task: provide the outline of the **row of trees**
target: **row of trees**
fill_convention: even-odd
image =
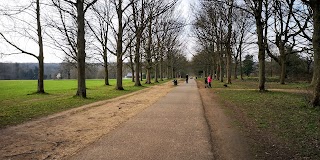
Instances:
[[[74,65],[77,69],[78,89],[76,95],[85,98],[86,96],[86,62],[91,61],[101,61],[105,69],[105,84],[109,86],[108,69],[109,62],[108,58],[111,54],[116,57],[117,71],[117,82],[116,89],[123,90],[122,81],[122,74],[123,62],[126,58],[130,63],[136,86],[140,86],[141,63],[146,63],[147,77],[146,83],[151,83],[151,73],[154,73],[157,81],[159,76],[161,81],[165,76],[169,78],[174,77],[179,70],[178,62],[183,63],[187,61],[181,52],[179,38],[183,28],[183,22],[179,21],[177,17],[172,16],[175,10],[176,0],[99,0],[48,0],[44,1],[34,0],[28,2],[20,3],[9,2],[8,5],[3,5],[0,11],[1,25],[0,37],[11,47],[15,49],[14,52],[1,54],[27,54],[37,58],[39,63],[38,86],[37,93],[44,93],[43,76],[44,48],[53,49],[57,52],[62,52],[66,55],[64,61]],[[20,44],[18,39],[31,40],[39,46],[37,52],[33,51],[26,51],[31,48],[23,48],[24,43]]]
[[[242,67],[242,55],[249,52],[253,52],[258,49],[259,89],[261,91],[265,91],[266,63],[267,58],[279,64],[281,72],[279,78],[280,84],[285,84],[288,68],[289,60],[296,55],[308,60],[308,70],[311,65],[310,60],[313,59],[313,73],[312,84],[314,87],[314,94],[312,102],[312,106],[320,106],[320,76],[319,78],[320,66],[319,62],[320,46],[319,36],[320,28],[320,5],[318,1],[314,0],[288,0],[284,1],[278,0],[246,0],[242,1],[236,0],[220,0],[216,1],[201,1],[200,8],[197,12],[194,27],[194,33],[201,45],[195,58],[205,63],[207,74],[217,75],[217,79],[222,81],[225,74],[227,78],[227,83],[231,83],[232,69],[236,79],[239,68],[242,77]]]

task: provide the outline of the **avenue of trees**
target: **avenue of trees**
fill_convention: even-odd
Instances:
[[[136,86],[141,86],[142,67],[146,70],[146,83],[150,83],[153,76],[156,82],[165,78],[172,78],[186,73],[185,69],[188,62],[182,51],[183,45],[180,41],[184,25],[184,19],[176,15],[176,7],[179,2],[178,0],[42,0],[31,0],[23,1],[13,0],[0,4],[0,42],[2,47],[1,56],[16,54],[22,54],[29,55],[37,59],[38,93],[45,93],[44,82],[44,59],[49,52],[55,52],[64,53],[64,63],[77,69],[78,90],[75,95],[86,98],[86,69],[88,64],[100,62],[105,69],[105,85],[109,85],[108,78],[110,55],[116,57],[116,76],[117,82],[116,89],[123,90],[122,82],[124,61],[128,63]],[[279,76],[279,83],[284,84],[293,71],[301,71],[301,67],[305,67],[304,75],[312,72],[311,82],[313,89],[312,106],[320,106],[320,3],[316,0],[211,0],[199,0],[199,6],[195,7],[195,19],[193,25],[193,32],[198,42],[197,54],[193,57],[194,68],[199,71],[203,71],[206,75],[211,74],[214,78],[227,83],[232,83],[232,77],[239,78],[248,73],[243,66],[243,56],[249,54],[254,56],[250,59],[258,60],[254,66],[258,69],[259,85],[259,91],[265,91],[266,76],[270,74]],[[280,73],[274,72],[269,67],[277,63]],[[292,64],[304,64],[298,66]]]
[[[251,63],[253,59],[257,58],[256,68],[258,69],[259,85],[258,87],[260,91],[265,91],[266,76],[274,76],[276,72],[279,77],[279,84],[285,84],[288,76],[293,75],[299,78],[303,76],[312,75],[310,78],[313,89],[313,98],[311,102],[313,106],[320,106],[320,64],[319,60],[320,50],[320,3],[316,0],[242,0],[218,0],[216,1],[201,1],[195,12],[195,20],[193,24],[193,32],[198,42],[197,54],[194,56],[193,61],[196,71],[203,71],[205,75],[211,75],[222,82],[231,83],[233,74],[236,80],[239,74],[241,79],[243,79],[243,74],[248,74],[248,67],[244,67],[249,63]],[[278,68],[278,73],[272,69],[274,67]],[[245,62],[242,58],[247,54]],[[277,66],[272,65],[277,63]]]
[[[110,62],[108,59],[112,54],[116,59],[116,77],[117,81],[116,90],[123,90],[122,82],[124,61],[130,65],[131,71],[135,78],[132,79],[137,87],[141,85],[142,65],[146,72],[146,83],[151,83],[151,78],[155,76],[155,83],[164,78],[173,78],[177,76],[182,69],[183,65],[187,63],[186,57],[182,54],[180,38],[184,25],[183,20],[174,14],[177,0],[47,0],[43,1],[35,0],[29,0],[22,3],[16,1],[4,3],[0,6],[0,37],[3,48],[1,54],[3,56],[15,54],[26,54],[34,57],[39,61],[38,70],[38,93],[45,93],[44,84],[44,69],[43,65],[46,54],[50,54],[48,50],[61,53],[62,52],[65,56],[63,61],[66,68],[72,67],[77,69],[77,75],[78,87],[76,95],[83,98],[87,98],[86,89],[86,70],[88,63],[95,63],[99,62],[104,68],[105,85],[109,85],[108,74]],[[24,47],[27,45],[33,46],[32,48]],[[38,51],[33,48],[38,45]]]

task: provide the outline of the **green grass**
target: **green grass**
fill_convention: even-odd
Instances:
[[[213,86],[214,91],[222,101],[231,103],[232,105],[237,107],[255,126],[256,130],[260,130],[264,133],[269,133],[277,139],[281,141],[282,144],[296,154],[295,157],[298,159],[308,158],[315,159],[320,159],[320,108],[313,108],[309,106],[306,93],[300,92],[299,91],[305,91],[311,88],[308,83],[290,83],[283,85],[273,82],[266,83],[266,88],[271,90],[266,92],[258,92],[258,83],[253,81],[243,81],[237,80],[225,88],[222,82],[214,81]],[[295,90],[298,92],[288,92],[285,90]],[[283,89],[280,91],[274,91],[270,89]]]
[[[40,117],[63,111],[68,109],[77,107],[97,101],[109,99],[143,89],[152,85],[146,84],[142,87],[135,87],[133,81],[125,79],[123,83],[125,90],[121,91],[115,89],[116,80],[110,80],[110,86],[105,86],[103,80],[86,80],[87,92],[87,99],[79,98],[73,96],[76,94],[77,86],[77,80],[47,80],[44,82],[45,86],[45,92],[48,94],[33,94],[37,88],[37,81],[29,80],[0,80],[0,128],[10,125],[18,124],[31,119]]]

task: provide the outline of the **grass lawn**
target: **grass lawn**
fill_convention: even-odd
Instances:
[[[116,97],[136,91],[155,84],[146,84],[142,87],[135,87],[131,79],[124,79],[123,81],[124,91],[115,90],[116,80],[110,80],[110,86],[104,86],[104,80],[86,80],[87,92],[87,99],[85,99],[74,97],[77,89],[77,80],[45,80],[44,85],[46,94],[33,94],[37,88],[37,80],[0,80],[0,128],[10,125],[18,124],[31,119],[52,114],[72,108],[78,107],[83,105],[102,100],[110,99]],[[165,81],[160,83],[167,82]]]
[[[255,145],[258,149],[255,151],[260,153],[261,157],[256,157],[259,159],[263,159],[267,158],[273,154],[275,157],[287,159],[320,159],[320,108],[313,108],[309,106],[308,102],[310,94],[311,93],[309,84],[305,83],[289,83],[285,85],[281,85],[275,82],[270,82],[266,83],[266,87],[269,91],[262,93],[258,91],[258,82],[247,80],[245,81],[235,80],[228,87],[224,87],[222,82],[214,81],[213,84],[213,91],[217,94],[221,101],[225,104],[227,112],[231,114],[235,119],[240,116],[236,114],[242,114],[248,121],[246,122],[241,119],[237,119],[235,123],[240,125],[245,132],[249,132],[252,136],[256,136],[257,143]],[[249,123],[252,125],[243,123]]]

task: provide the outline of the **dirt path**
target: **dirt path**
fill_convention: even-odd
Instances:
[[[213,146],[215,154],[215,158],[221,160],[242,160],[253,159],[253,157],[250,153],[249,147],[247,143],[245,136],[241,135],[239,131],[232,120],[227,116],[225,111],[221,105],[217,100],[217,95],[216,97],[212,89],[205,88],[204,84],[198,81],[198,86],[201,97],[202,100],[206,118],[209,125],[212,139]]]
[[[72,154],[90,144],[117,127],[120,124],[126,121],[152,104],[165,95],[173,88],[171,83],[165,83],[167,84],[154,86],[137,92],[114,99],[95,103],[40,119],[16,126],[0,130],[0,159],[61,159]]]
[[[139,113],[153,104],[168,93],[173,87],[171,83],[165,83],[167,84],[155,86],[127,95],[114,99],[95,103],[60,113],[16,126],[0,130],[0,159],[63,159],[73,154],[96,141],[113,130],[122,123]],[[205,112],[206,120],[210,127],[211,136],[214,154],[215,159],[251,159],[244,138],[239,135],[239,133],[232,124],[232,121],[225,115],[224,111],[217,102],[214,94],[212,94],[212,90],[200,86],[199,89]]]

